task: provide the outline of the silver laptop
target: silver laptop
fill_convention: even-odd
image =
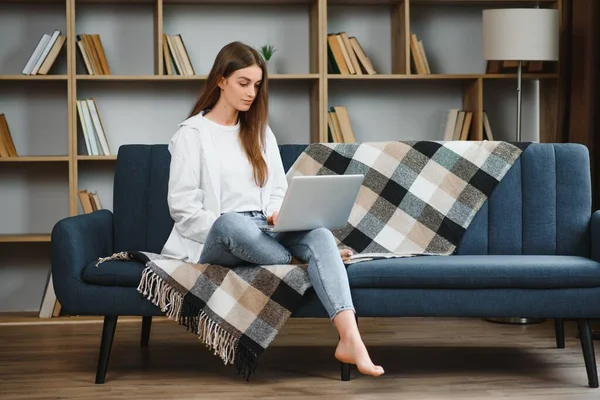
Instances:
[[[321,227],[332,229],[343,228],[347,222],[364,178],[362,174],[346,175],[297,176],[292,178],[289,184],[275,225],[264,225],[260,227],[263,231],[281,232],[310,230]]]

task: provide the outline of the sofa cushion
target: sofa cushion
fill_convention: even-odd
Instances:
[[[453,255],[451,256],[425,256],[368,261],[352,264],[348,268],[349,279],[353,288],[508,288],[561,288],[594,287],[600,286],[600,263],[587,258],[575,256],[470,255]]]
[[[140,283],[142,272],[145,267],[144,264],[134,260],[128,261],[111,260],[103,262],[96,267],[96,261],[92,262],[85,267],[82,272],[82,280],[88,284],[106,286],[137,287]]]
[[[454,256],[428,256],[368,261],[348,265],[348,274],[352,288],[446,288],[450,289],[493,288],[557,288],[600,287],[600,263],[586,258],[571,256]],[[82,278],[86,283],[104,286],[138,287],[145,264],[135,261],[107,261],[96,267],[94,261],[84,268]]]

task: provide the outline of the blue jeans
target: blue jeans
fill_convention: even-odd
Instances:
[[[351,297],[347,273],[332,233],[329,229],[321,228],[308,231],[274,233],[261,231],[258,226],[266,223],[266,216],[260,211],[248,211],[250,212],[228,213],[222,214],[214,223],[209,232],[199,262],[208,263],[230,267],[252,264],[260,265],[289,264],[292,256],[308,264],[308,273],[314,289],[332,320],[338,312],[345,310],[355,311]]]

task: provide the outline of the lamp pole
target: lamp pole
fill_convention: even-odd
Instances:
[[[516,135],[517,142],[521,142],[521,120],[522,98],[522,89],[521,85],[522,77],[522,61],[520,60],[518,61],[517,84],[517,128],[516,132],[517,136]]]

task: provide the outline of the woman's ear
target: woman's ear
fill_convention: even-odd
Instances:
[[[222,90],[224,90],[225,87],[227,82],[226,83],[226,79],[223,77],[221,77],[218,82],[217,86]]]

